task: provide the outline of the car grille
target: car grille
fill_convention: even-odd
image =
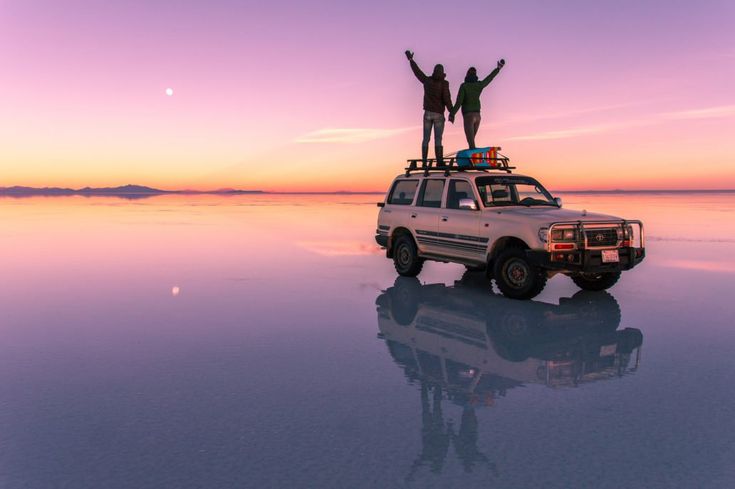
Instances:
[[[584,229],[588,247],[602,247],[617,246],[618,242],[618,237],[617,228],[603,228],[599,229]]]

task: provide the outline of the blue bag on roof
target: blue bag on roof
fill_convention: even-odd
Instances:
[[[456,155],[456,160],[458,168],[499,168],[503,167],[503,162],[498,159],[498,151],[502,148],[496,147],[483,147],[481,148],[469,149],[458,151]]]

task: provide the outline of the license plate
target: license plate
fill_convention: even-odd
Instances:
[[[601,357],[614,355],[616,352],[616,344],[612,344],[610,345],[605,345],[601,346],[600,351],[600,355]]]
[[[613,250],[603,250],[601,251],[602,255],[602,262],[605,263],[610,263],[619,262],[619,253],[617,249]]]

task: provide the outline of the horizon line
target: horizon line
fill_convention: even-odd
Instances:
[[[187,195],[232,195],[255,194],[288,195],[372,195],[385,194],[387,191],[368,190],[370,191],[338,190],[331,191],[327,190],[299,191],[225,188],[205,190],[189,189],[162,189],[141,185],[127,184],[113,187],[92,187],[88,186],[76,189],[72,188],[55,186],[37,187],[17,185],[0,187],[0,196],[27,196],[38,195],[63,197],[72,195],[109,196],[129,195],[144,196],[153,196],[170,194]],[[675,189],[585,189],[551,190],[552,193],[583,194],[620,194],[643,193],[735,193],[735,188],[709,189]]]

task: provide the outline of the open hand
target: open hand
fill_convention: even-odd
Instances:
[[[504,59],[500,59],[497,63],[497,68],[499,69],[503,68],[505,64],[505,60]]]
[[[408,60],[412,60],[414,55],[413,51],[407,50],[406,49],[405,54]]]

